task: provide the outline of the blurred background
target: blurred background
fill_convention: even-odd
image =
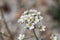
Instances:
[[[35,9],[41,12],[41,14],[44,18],[41,22],[42,24],[47,26],[47,31],[45,32],[43,32],[43,35],[41,31],[40,33],[38,29],[35,30],[38,38],[40,39],[38,40],[51,40],[49,39],[51,32],[54,33],[58,34],[58,40],[60,40],[60,0],[0,0],[0,40],[19,40],[17,38],[19,35],[19,33],[24,33],[26,35],[26,39],[24,40],[36,40],[33,35],[33,32],[29,30],[26,30],[25,32],[24,28],[24,24],[21,25],[17,23],[17,21],[22,14],[25,10],[34,9]]]

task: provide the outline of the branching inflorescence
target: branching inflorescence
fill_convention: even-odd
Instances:
[[[44,18],[40,15],[42,13],[34,9],[31,9],[31,10],[26,10],[26,11],[25,10],[21,17],[18,19],[18,22],[19,24],[25,24],[26,26],[24,27],[25,29],[32,30],[36,38],[36,40],[39,40],[34,30],[36,28],[35,25],[39,22]],[[46,26],[42,25],[41,24],[36,27],[41,31],[45,31]],[[19,37],[18,38],[19,40],[23,40],[25,35],[24,34],[23,35],[22,34],[19,34]],[[56,37],[53,36],[50,38],[51,40],[55,40],[56,39],[57,40]],[[52,39],[55,38],[55,39]],[[53,38],[52,38],[53,37]]]

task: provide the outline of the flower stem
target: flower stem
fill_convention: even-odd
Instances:
[[[34,30],[33,28],[34,37],[35,35],[36,39],[37,40],[39,40]]]

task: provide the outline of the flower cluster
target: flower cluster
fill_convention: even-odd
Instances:
[[[41,21],[43,18],[44,17],[40,16],[41,13],[36,10],[30,9],[32,10],[28,10],[24,12],[18,21],[18,23],[22,24],[25,23],[26,24],[26,28],[27,28],[31,29],[29,30],[34,29],[34,25]]]
[[[52,40],[57,40],[57,36],[53,34],[52,34],[50,38]]]
[[[23,40],[25,36],[24,34],[19,34],[19,35],[18,39],[21,40]]]

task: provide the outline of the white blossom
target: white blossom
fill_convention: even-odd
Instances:
[[[18,39],[21,40],[23,40],[25,36],[24,34],[19,34],[19,35]]]
[[[53,34],[52,34],[50,38],[52,40],[57,40],[57,36]]]
[[[25,27],[28,27],[30,31],[31,30],[34,29],[34,23],[25,24],[28,26]]]
[[[38,26],[40,27],[40,31],[45,31],[46,26]]]
[[[36,15],[34,23],[37,24],[35,23],[39,22],[39,20],[37,16]]]
[[[32,16],[31,15],[28,15],[28,17],[26,19],[29,23],[30,19],[32,19]]]

